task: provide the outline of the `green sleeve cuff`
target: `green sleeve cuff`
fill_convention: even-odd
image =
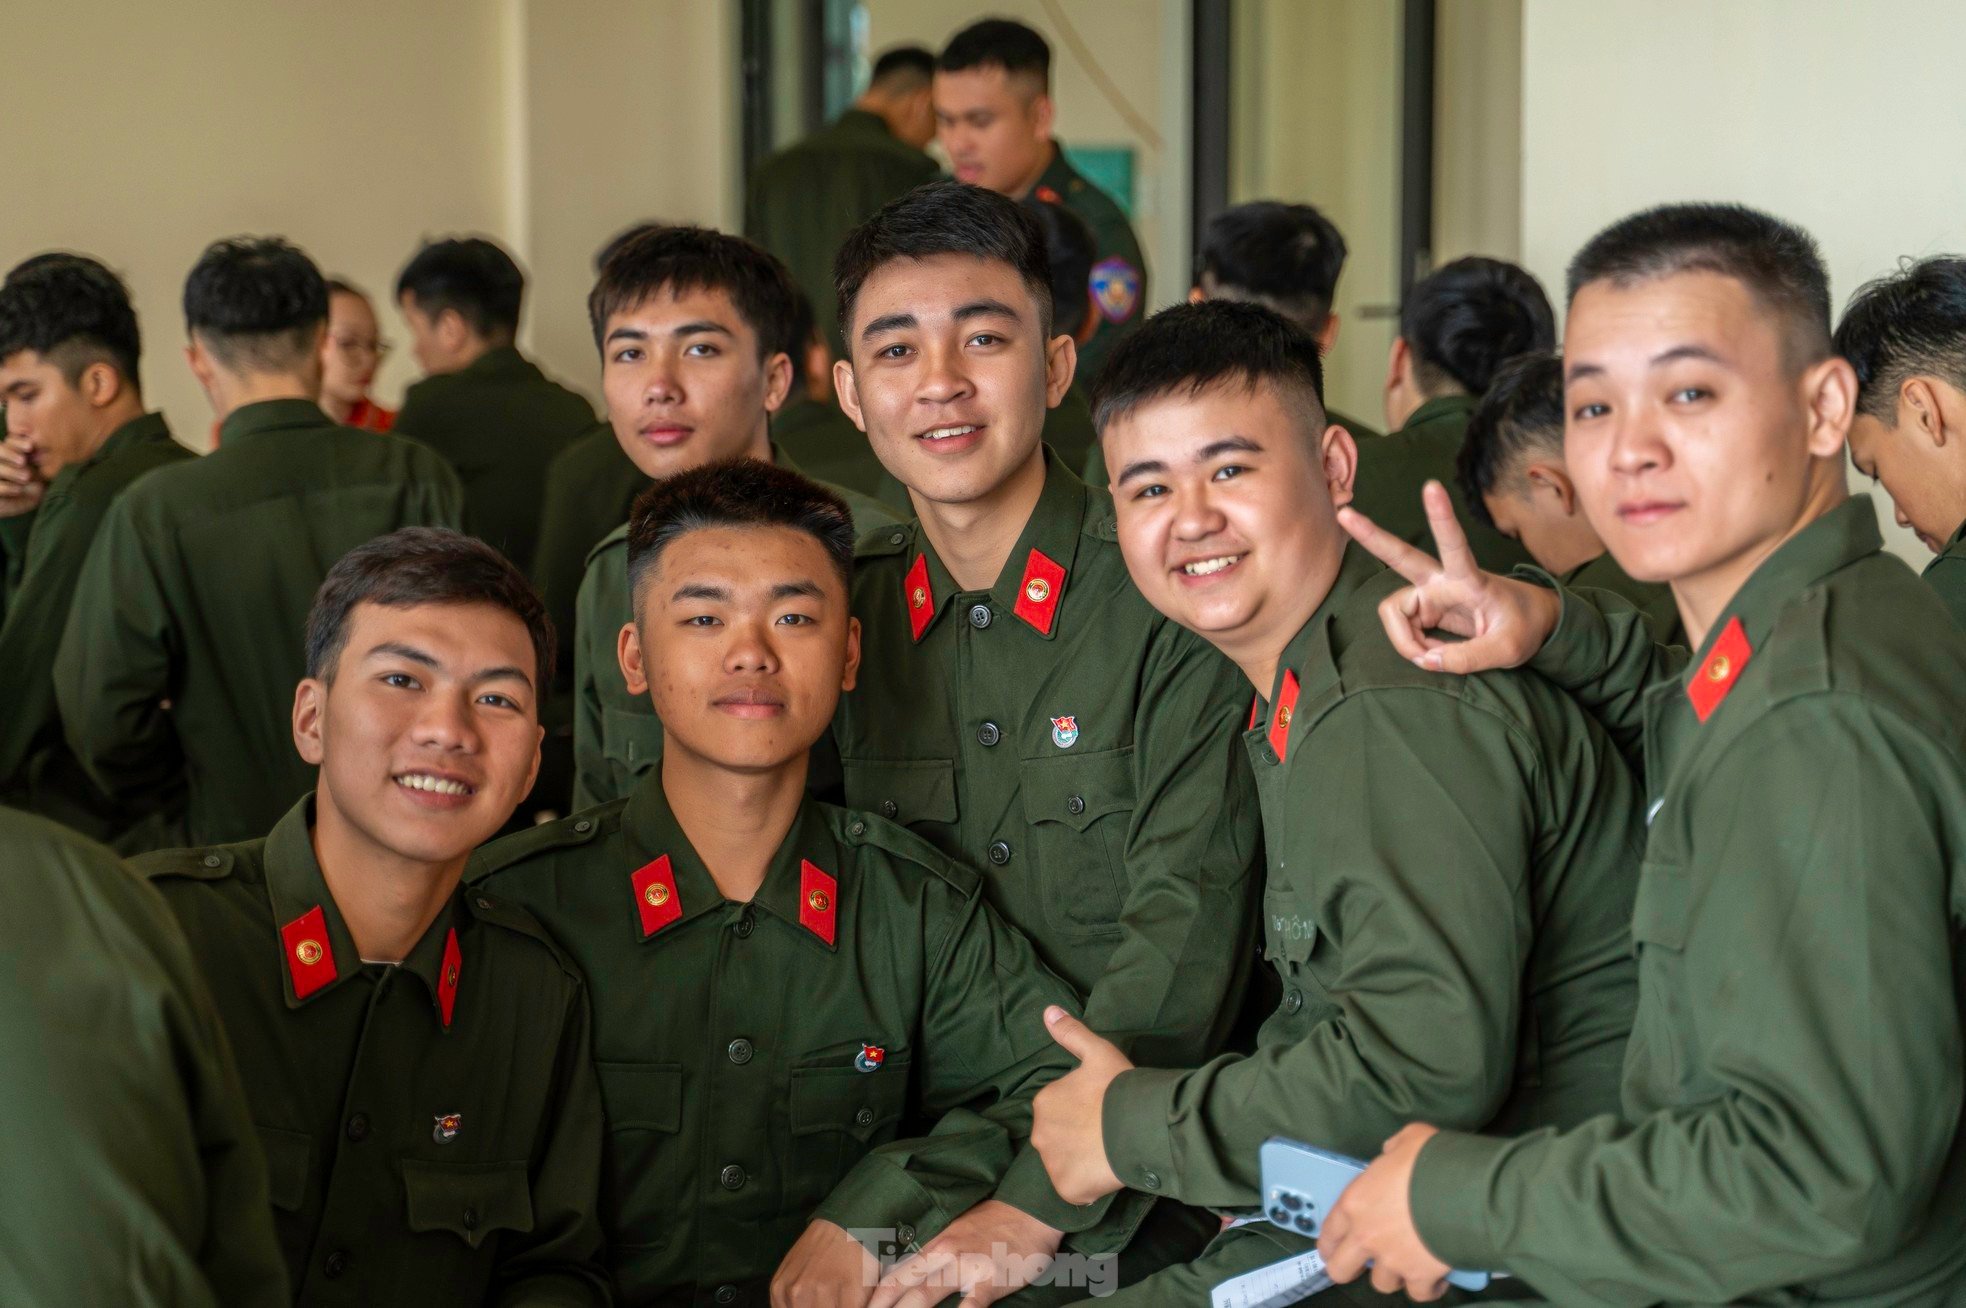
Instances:
[[[905,1170],[878,1152],[864,1156],[836,1185],[812,1214],[813,1219],[828,1221],[858,1235],[864,1241],[893,1242],[904,1250],[911,1244],[924,1243],[948,1225],[957,1214],[944,1211],[932,1194]]]
[[[993,1197],[1062,1232],[1071,1233],[1085,1231],[1099,1222],[1112,1203],[1109,1197],[1084,1206],[1070,1204],[1058,1196],[1037,1152],[1026,1144],[1013,1160]]]
[[[1501,1258],[1489,1231],[1489,1204],[1492,1173],[1510,1141],[1444,1130],[1427,1142],[1418,1156],[1410,1185],[1409,1203],[1416,1231],[1429,1251],[1454,1267],[1471,1270],[1495,1270]]]
[[[1135,1068],[1122,1073],[1109,1086],[1102,1106],[1102,1136],[1110,1167],[1125,1185],[1152,1195],[1178,1197],[1179,1189],[1171,1127],[1175,1097],[1184,1073],[1178,1070]]]

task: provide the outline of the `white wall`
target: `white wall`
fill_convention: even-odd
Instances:
[[[1958,66],[1966,41],[1966,5],[1949,0],[1591,0],[1523,0],[1523,248],[1525,263],[1556,292],[1569,256],[1596,230],[1632,210],[1667,201],[1738,200],[1799,222],[1819,240],[1829,265],[1838,312],[1852,290],[1909,255],[1966,250],[1966,201],[1958,166],[1966,154],[1966,99]],[[1893,547],[1919,563],[1926,555],[1910,536],[1890,526],[1889,498],[1875,494]]]

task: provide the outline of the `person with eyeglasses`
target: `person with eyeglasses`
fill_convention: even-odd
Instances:
[[[373,306],[366,293],[345,280],[330,278],[327,283],[330,295],[329,326],[322,354],[323,380],[320,404],[329,417],[342,425],[380,433],[391,431],[397,413],[375,402],[369,394],[376,372],[393,347],[382,339]]]

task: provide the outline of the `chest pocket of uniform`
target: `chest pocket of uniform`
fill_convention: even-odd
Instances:
[[[609,1132],[603,1181],[603,1211],[617,1247],[644,1249],[666,1243],[665,1236],[676,1229],[668,1210],[689,1162],[679,1154],[683,1073],[682,1064],[596,1062],[596,1068]]]
[[[1687,996],[1683,955],[1690,895],[1690,877],[1684,865],[1648,858],[1642,866],[1633,909],[1632,933],[1639,977],[1639,1017],[1627,1046],[1627,1069],[1646,1089],[1650,1106],[1686,1103],[1691,1060],[1691,1011]]]
[[[297,1211],[304,1203],[313,1150],[312,1139],[304,1133],[259,1126],[257,1132],[268,1171],[270,1201],[275,1208],[290,1212]]]
[[[958,816],[953,760],[890,761],[842,759],[846,806],[876,814],[908,826],[920,823],[954,824]]]
[[[527,1165],[524,1161],[507,1163],[447,1163],[405,1159],[403,1166],[409,1228],[416,1232],[450,1232],[474,1250],[480,1247],[492,1231],[529,1232],[534,1227]]]
[[[878,1070],[865,1074],[834,1056],[824,1066],[794,1067],[789,1092],[790,1156],[785,1160],[787,1200],[799,1205],[817,1204],[872,1147],[894,1137],[906,1107],[910,1068],[907,1060],[890,1056]]]
[[[1102,934],[1115,932],[1124,901],[1126,839],[1134,806],[1133,747],[1078,756],[1062,755],[1023,761],[1020,771],[1020,794],[1032,852],[1042,868],[1046,906],[1052,919]]]
[[[638,775],[650,769],[661,757],[663,738],[660,721],[651,711],[604,707],[602,715],[603,752],[610,760]]]

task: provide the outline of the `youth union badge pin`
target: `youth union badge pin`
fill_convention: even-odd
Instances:
[[[864,1073],[876,1072],[883,1064],[886,1056],[884,1047],[864,1043],[861,1051],[855,1056],[854,1065],[857,1070]]]
[[[437,1143],[448,1143],[454,1140],[461,1126],[461,1114],[454,1113],[436,1116],[433,1131],[433,1140]]]
[[[1071,748],[1079,738],[1080,732],[1074,715],[1051,717],[1052,728],[1051,736],[1055,745],[1062,749]]]

